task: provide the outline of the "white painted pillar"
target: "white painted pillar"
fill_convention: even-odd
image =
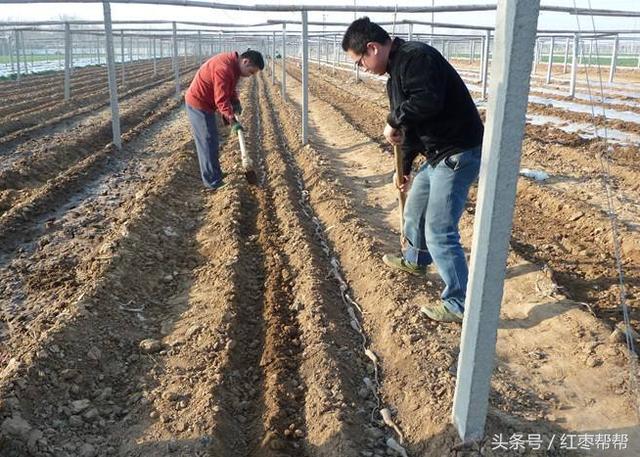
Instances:
[[[470,42],[470,47],[469,64],[471,64],[472,65],[474,60],[475,54],[475,40],[472,39]]]
[[[276,68],[275,64],[276,60],[276,31],[272,32],[272,62],[271,83],[275,85],[275,74]]]
[[[15,73],[15,65],[13,56],[12,41],[11,36],[8,36],[7,39],[8,51],[10,59],[11,71],[11,73]],[[639,61],[640,63],[640,58]]]
[[[551,37],[549,54],[549,58],[547,70],[546,80],[546,84],[550,84],[551,80],[552,73],[552,69],[554,54],[555,37]]]
[[[487,412],[491,378],[494,367],[497,332],[515,200],[534,46],[539,8],[539,0],[499,0],[497,5],[494,56],[492,66],[492,79],[483,146],[483,153],[471,255],[470,276],[465,308],[452,419],[463,442],[472,442],[483,438]]]
[[[483,81],[485,77],[484,72],[484,62],[485,44],[486,36],[482,36],[484,37],[481,37],[480,60],[479,62],[480,66],[479,72],[480,74],[480,82],[482,82]]]
[[[579,65],[583,65],[584,55],[584,41],[582,41],[578,49],[579,63]]]
[[[20,32],[21,37],[22,57],[23,58],[24,70],[25,76],[28,72],[28,63],[26,53],[26,41],[24,36],[24,32]]]
[[[122,148],[121,137],[120,122],[115,64],[115,56],[113,38],[111,15],[110,5],[108,1],[103,1],[104,26],[105,30],[105,42],[106,60],[110,98],[110,103],[112,119],[112,139],[114,146],[118,149]]]
[[[408,26],[408,41],[412,41],[413,39],[413,23],[409,23]]]
[[[16,30],[14,32],[15,36],[16,56],[16,78],[17,82],[21,82],[21,72],[20,51],[20,32]]]
[[[283,99],[286,99],[286,24],[282,23],[282,46],[281,61],[282,67],[281,88],[281,94]]]
[[[64,79],[64,102],[69,101],[70,97],[70,66],[71,64],[70,60],[71,48],[70,36],[71,36],[69,23],[65,21],[65,56]]]
[[[537,74],[537,68],[539,63],[540,49],[540,43],[538,39],[536,39],[534,50],[534,61],[533,74]]]
[[[565,41],[565,49],[564,56],[563,69],[563,73],[567,73],[568,54],[569,52],[570,43],[570,39],[568,36]]]
[[[611,60],[609,76],[609,83],[612,83],[614,79],[617,64],[617,60],[619,44],[619,35],[616,35],[614,41]]]
[[[177,26],[175,20],[172,24],[173,38],[173,66],[175,81],[176,89],[176,93],[175,95],[177,99],[180,95],[180,89],[179,70],[178,53],[177,30]]]
[[[152,49],[153,69],[153,77],[157,76],[157,68],[156,49],[156,39],[154,36],[152,39]]]
[[[321,62],[321,38],[322,37],[318,36],[317,53],[317,60],[318,70],[320,70]]]
[[[575,33],[574,36],[572,52],[572,59],[571,74],[569,92],[569,97],[574,97],[575,93],[577,73],[578,61],[578,50],[580,39],[580,35],[577,33]]]
[[[126,82],[125,79],[125,57],[124,36],[124,31],[122,30],[120,31],[121,57],[121,84],[124,88]]]
[[[101,60],[100,51],[100,36],[97,36],[96,39],[96,50],[97,64],[100,65],[100,58]]]
[[[184,44],[184,61],[185,67],[188,63],[188,39],[186,36],[184,39],[183,45]]]
[[[333,73],[335,76],[336,72],[336,66],[338,57],[337,36],[335,33],[333,36],[333,52],[332,67]]]
[[[202,31],[198,30],[198,40],[197,44],[198,54],[198,62],[199,66],[201,64],[203,59],[202,56],[202,47],[201,36],[201,32]]]
[[[488,75],[490,50],[491,34],[491,30],[485,30],[485,37],[483,59],[483,67],[482,90],[482,94],[483,100],[487,100]]]
[[[301,12],[302,16],[302,93],[302,127],[301,125],[302,133],[302,141],[303,145],[308,144],[308,77],[309,73],[308,50],[308,14],[306,10]]]

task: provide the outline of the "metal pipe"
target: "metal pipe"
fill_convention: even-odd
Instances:
[[[565,43],[564,61],[563,64],[563,73],[567,73],[567,67],[568,57],[570,42],[570,38],[567,37]]]

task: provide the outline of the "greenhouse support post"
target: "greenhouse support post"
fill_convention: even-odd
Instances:
[[[479,182],[471,255],[469,283],[467,291],[453,406],[452,418],[462,442],[472,442],[483,439],[484,435],[492,373],[496,357],[496,342],[514,208],[530,80],[533,51],[540,0],[499,0],[496,15],[496,25],[492,69],[491,94],[487,108],[487,119],[482,149],[483,153]]]
[[[70,68],[71,64],[70,60],[71,48],[71,38],[70,26],[67,21],[65,24],[65,53],[64,76],[64,101],[68,101],[70,98]]]
[[[118,149],[122,148],[121,139],[120,120],[119,111],[117,89],[116,71],[115,66],[115,57],[113,37],[110,4],[106,0],[103,5],[105,36],[105,43],[106,59],[110,100],[112,123],[112,134],[114,146]]]
[[[307,11],[301,11],[302,19],[302,95],[302,140],[303,145],[308,143],[308,80],[309,70],[308,21],[308,15]]]
[[[549,59],[547,69],[546,80],[546,84],[550,84],[551,81],[554,53],[555,37],[551,37],[549,55]]]

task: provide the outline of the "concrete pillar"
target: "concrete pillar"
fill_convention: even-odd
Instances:
[[[578,59],[578,49],[580,41],[580,35],[577,33],[575,33],[574,36],[572,52],[572,58],[571,75],[569,91],[569,96],[574,98],[575,93],[577,73]]]
[[[467,443],[482,440],[484,433],[492,372],[494,368],[497,333],[516,192],[534,46],[539,8],[539,0],[499,0],[497,4],[494,55],[492,66],[492,79],[483,146],[483,154],[471,255],[469,283],[466,300],[452,418],[462,441]]]
[[[482,93],[483,101],[487,99],[488,76],[489,62],[490,50],[491,34],[491,30],[485,30],[485,45],[483,55],[483,68],[482,89]]]
[[[15,38],[16,54],[16,78],[17,82],[20,82],[21,78],[21,73],[20,52],[20,32],[16,30],[17,31],[14,31]]]
[[[563,73],[567,73],[568,54],[569,52],[570,43],[570,39],[568,36],[565,41],[565,48],[563,66]]]
[[[20,31],[21,38],[22,58],[23,58],[24,70],[25,76],[28,72],[28,63],[26,53],[26,41],[24,37],[24,32]]]
[[[152,39],[152,45],[153,65],[153,76],[155,77],[157,74],[157,68],[156,49],[156,39],[154,36]]]
[[[283,99],[286,99],[286,24],[282,24],[282,48],[281,59],[282,69],[281,86],[281,90]]]
[[[480,82],[482,82],[483,81],[485,77],[484,72],[484,62],[485,44],[486,36],[482,36],[481,38],[480,59],[479,63],[480,65],[479,71],[480,75]]]
[[[71,38],[70,26],[68,22],[65,22],[65,58],[64,81],[64,102],[68,101],[70,98],[70,69],[71,61],[70,63],[71,45]]]
[[[472,65],[474,60],[475,54],[475,40],[471,40],[470,43],[470,47],[469,64],[471,64]]]
[[[124,32],[122,29],[120,32],[121,55],[121,84],[124,88],[126,82],[125,79],[125,57],[124,36]]]
[[[198,54],[198,63],[199,65],[203,62],[202,49],[201,32],[202,31],[198,30],[198,40],[197,44]]]
[[[549,58],[547,70],[546,80],[546,84],[549,84],[551,81],[552,71],[552,67],[553,63],[554,53],[555,37],[551,37],[549,54]]]
[[[619,44],[619,35],[616,35],[614,39],[612,54],[610,67],[609,78],[609,83],[612,83],[614,79],[617,64],[617,60]]]
[[[275,85],[275,74],[276,68],[275,64],[276,60],[276,31],[272,32],[272,62],[271,83]]]
[[[187,65],[188,61],[188,39],[186,36],[184,39],[184,62],[185,66]]]
[[[333,34],[333,52],[332,67],[333,73],[335,76],[336,72],[336,67],[338,56],[337,35]]]
[[[308,76],[309,72],[308,51],[308,14],[306,10],[301,12],[302,16],[302,95],[302,121],[301,132],[303,145],[308,143]]]
[[[180,89],[179,71],[178,52],[177,31],[177,27],[176,22],[172,22],[173,40],[173,68],[175,80],[176,90],[176,94],[174,95],[179,99],[181,87]]]
[[[12,41],[11,36],[7,36],[8,53],[10,58],[11,72],[11,73],[15,73],[15,65],[13,56]],[[640,58],[639,61],[640,63]]]
[[[121,149],[121,137],[120,122],[115,64],[115,56],[113,39],[111,15],[110,5],[108,1],[104,1],[103,6],[105,37],[105,41],[106,59],[110,97],[110,103],[112,118],[112,132],[113,144],[117,149]]]

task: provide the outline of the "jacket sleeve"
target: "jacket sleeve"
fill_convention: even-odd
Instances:
[[[225,68],[215,68],[213,72],[214,90],[214,102],[217,109],[229,122],[233,121],[234,112],[231,103],[235,95],[235,86],[231,72]]]
[[[403,175],[410,175],[413,162],[418,155],[425,150],[423,143],[415,133],[411,131],[405,130],[404,139],[401,147],[403,162]]]
[[[441,63],[423,53],[416,53],[409,58],[401,72],[401,86],[405,96],[405,100],[391,110],[387,118],[387,123],[396,129],[402,126],[410,127],[424,122],[438,115],[443,107],[446,82],[446,72],[441,70]]]

